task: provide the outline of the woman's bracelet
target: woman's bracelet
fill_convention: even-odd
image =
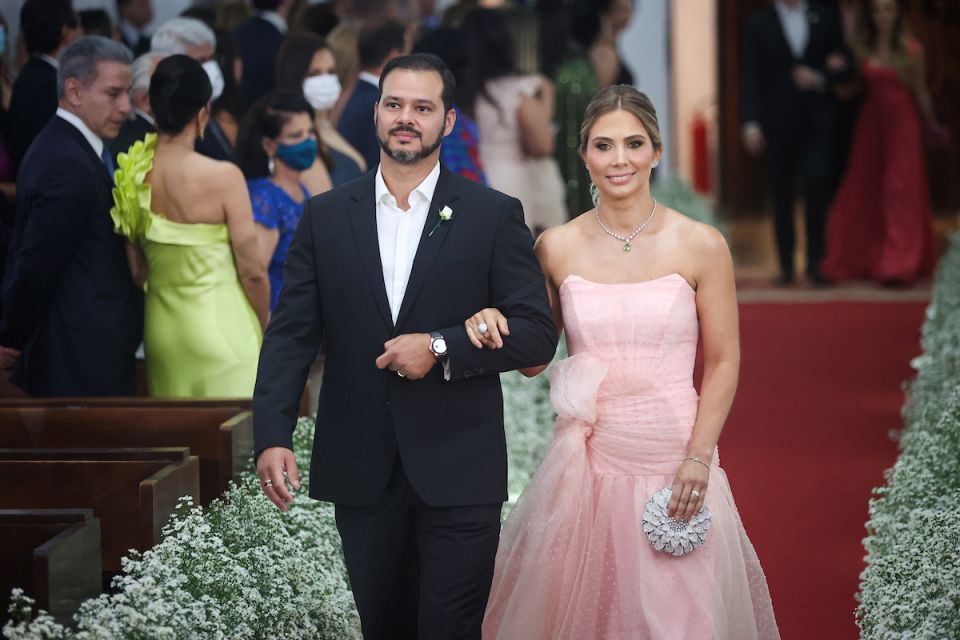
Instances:
[[[701,464],[705,466],[710,471],[710,465],[698,456],[686,456],[684,459],[686,462],[687,460],[696,462]]]

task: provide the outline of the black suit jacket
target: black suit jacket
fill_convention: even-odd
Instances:
[[[139,114],[135,114],[132,119],[127,119],[121,127],[116,138],[109,143],[110,152],[113,160],[114,166],[118,166],[117,158],[120,153],[126,153],[134,143],[145,138],[147,134],[156,132],[156,127]]]
[[[37,56],[30,58],[19,74],[13,86],[9,111],[9,129],[7,137],[14,160],[19,165],[33,140],[50,121],[54,115],[58,106],[57,89],[57,71],[52,65]]]
[[[285,37],[272,23],[258,16],[252,16],[237,27],[234,33],[243,65],[242,91],[247,104],[252,104],[255,100],[271,91],[275,85],[274,68],[275,59]]]
[[[833,53],[845,53],[841,28],[835,14],[827,8],[811,5],[807,12],[809,31],[808,43],[802,57],[796,58],[787,43],[775,6],[771,5],[750,16],[745,26],[740,84],[740,113],[742,122],[759,122],[766,136],[773,139],[804,128],[813,119],[831,118],[833,105],[830,87],[851,72],[837,75],[826,71],[826,58]],[[825,74],[826,85],[822,91],[799,91],[792,82],[792,68],[800,63]]]
[[[17,182],[16,218],[3,285],[3,317],[0,326],[0,344],[23,350],[10,380],[34,396],[126,396],[135,392],[135,352],[142,336],[143,298],[131,278],[122,238],[114,232],[109,210],[112,205],[111,177],[83,135],[69,122],[55,116],[33,142],[22,163]]]
[[[411,485],[427,504],[440,507],[499,503],[506,499],[506,453],[499,372],[546,363],[553,357],[558,339],[545,291],[544,278],[532,249],[532,239],[518,201],[442,169],[396,324],[392,322],[379,254],[373,172],[309,200],[286,258],[284,287],[264,339],[254,397],[255,451],[274,446],[290,447],[300,394],[310,365],[322,343],[326,358],[316,425],[310,483],[310,496],[342,504],[365,505],[378,500],[387,483],[398,454]],[[386,342],[396,335],[439,330],[448,342],[451,379],[444,382],[441,365],[435,366],[424,379],[412,382],[374,365]],[[510,334],[501,350],[478,350],[469,343],[462,322],[484,307],[497,307],[509,318]],[[454,218],[438,225],[440,208],[451,207]]]
[[[202,139],[198,137],[195,142],[195,150],[203,155],[215,160],[234,162],[236,161],[235,152],[224,132],[215,118],[210,118]]]
[[[345,106],[339,122],[338,129],[340,133],[364,158],[368,169],[376,168],[380,160],[380,145],[377,138],[373,117],[374,106],[378,98],[378,88],[363,80],[358,80],[352,93]]]

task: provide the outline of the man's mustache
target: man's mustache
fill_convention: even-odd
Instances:
[[[394,135],[401,132],[408,133],[412,134],[418,137],[422,137],[421,133],[412,127],[408,126],[401,125],[389,130],[389,135]]]

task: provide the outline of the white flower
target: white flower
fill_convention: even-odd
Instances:
[[[453,210],[449,206],[445,205],[439,212],[440,218],[443,221],[449,221],[453,216]]]

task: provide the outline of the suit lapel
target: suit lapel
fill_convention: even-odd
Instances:
[[[380,254],[376,218],[375,187],[375,172],[370,171],[360,180],[350,197],[358,204],[357,210],[348,216],[366,276],[378,309],[387,326],[394,327],[389,307],[384,280],[382,262]]]
[[[456,218],[455,214],[449,221],[441,222],[439,212],[446,205],[455,210],[453,204],[459,196],[456,182],[446,169],[441,166],[441,171],[428,213],[398,316],[396,326],[401,327],[428,275],[452,225]]]
[[[88,141],[84,136],[73,124],[58,116],[54,116],[54,120],[66,134],[73,138],[88,157],[93,164],[97,166],[98,173],[110,188],[114,187],[113,177],[108,172],[101,158],[96,154]]]

